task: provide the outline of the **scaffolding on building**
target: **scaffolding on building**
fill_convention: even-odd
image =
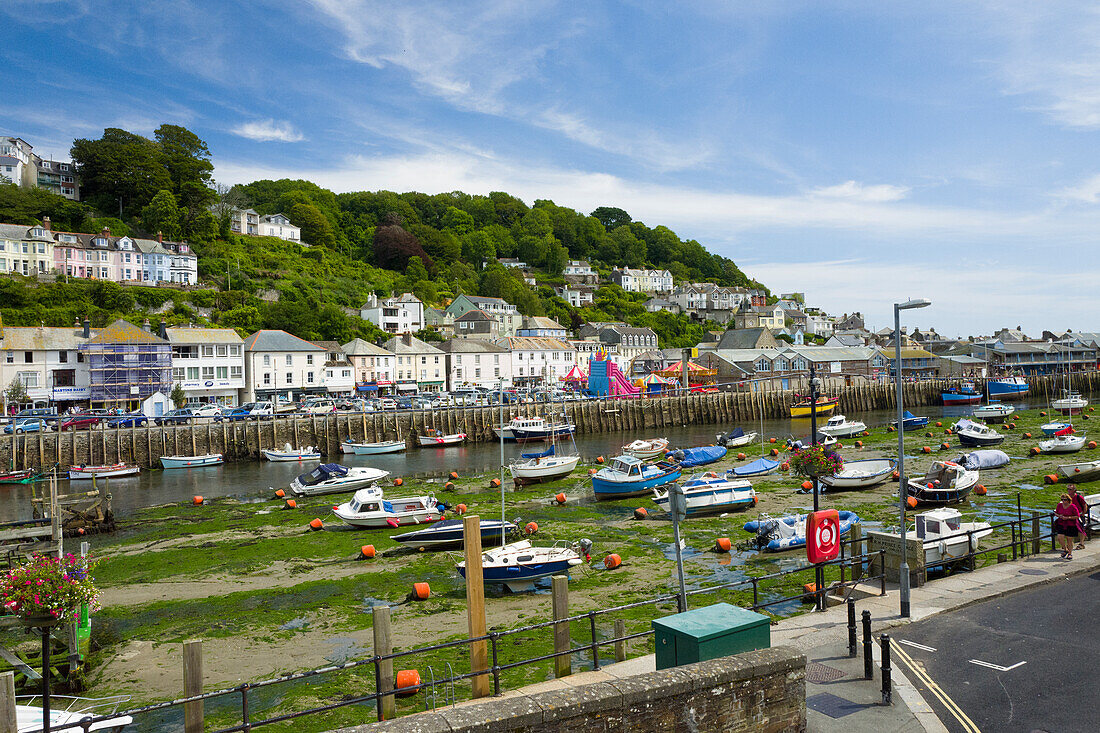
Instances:
[[[90,379],[90,400],[93,406],[109,408],[137,409],[144,400],[158,392],[168,396],[172,388],[171,347],[169,342],[122,320],[117,320],[80,347],[89,365]]]

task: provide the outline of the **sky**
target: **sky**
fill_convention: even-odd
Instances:
[[[1100,144],[1100,5],[1053,0],[898,3],[750,0],[642,2],[284,0],[280,2],[217,0],[5,0],[0,9],[7,40],[0,48],[0,133],[20,136],[41,152],[64,156],[75,137],[99,137],[107,126],[149,135],[162,122],[184,125],[208,142],[221,184],[282,177],[307,179],[336,191],[508,192],[530,203],[541,198],[588,213],[599,206],[618,206],[649,226],[662,224],[732,260],[775,292],[804,291],[808,303],[836,314],[859,311],[875,329],[891,324],[892,303],[921,296],[933,306],[904,313],[903,323],[949,336],[988,334],[1000,328],[1100,331]]]

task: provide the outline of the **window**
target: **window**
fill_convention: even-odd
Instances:
[[[187,380],[199,380],[200,369],[196,366],[197,367],[187,367]]]
[[[270,366],[270,355],[265,354],[263,357],[263,366],[266,366],[264,367]]]
[[[230,367],[230,378],[235,379],[239,379],[243,378],[243,367],[239,365],[235,365]]]
[[[185,379],[185,369],[181,367],[174,367],[172,370],[173,376],[173,380],[177,381],[181,381]]]
[[[313,365],[313,354],[307,354],[306,359],[307,366],[308,365]],[[288,364],[290,363],[288,357]]]
[[[286,374],[286,384],[289,384],[288,385],[293,383],[293,377],[292,373],[288,372]]]
[[[480,379],[481,375],[481,369],[479,368],[475,368],[475,379]]]
[[[756,371],[761,372],[766,372],[770,371],[770,366],[767,360],[762,358],[756,361],[755,366]]]
[[[285,357],[285,362],[286,366],[292,366],[292,355],[288,353]]]
[[[268,387],[271,383],[271,374],[265,372],[263,375],[263,384]]]
[[[24,351],[24,363],[33,363],[33,351]]]
[[[240,356],[240,349],[241,349],[240,345],[231,345],[229,348],[229,352],[230,356],[234,356],[235,357]]]
[[[228,379],[228,367],[224,366],[219,366],[216,368],[217,374],[217,379]]]
[[[218,345],[216,348],[218,358],[219,357],[223,357],[227,356],[227,345]]]
[[[39,384],[39,374],[36,372],[21,372],[18,375],[18,379],[23,383],[24,388],[31,389],[38,388]]]
[[[314,372],[309,370],[306,374],[306,380],[307,384],[313,384],[314,380]],[[290,375],[288,373],[288,382],[290,381],[289,379]]]
[[[214,367],[210,366],[202,366],[202,379],[206,380],[210,380],[214,378]]]
[[[53,383],[54,387],[70,387],[75,386],[75,370],[71,369],[66,369],[64,370],[55,370],[53,373]]]
[[[68,363],[68,352],[64,350],[60,350],[58,353],[58,359],[59,363]]]
[[[342,377],[350,377],[352,373],[350,369],[346,369],[342,370]]]
[[[213,345],[202,345],[202,356],[207,357],[214,357],[214,349]]]
[[[421,363],[422,365],[426,365],[427,363],[427,361],[426,357],[421,357]]]

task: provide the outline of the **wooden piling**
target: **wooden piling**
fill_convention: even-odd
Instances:
[[[8,671],[0,675],[0,731],[9,731],[13,733],[18,730],[16,715],[16,705],[14,679],[14,671]]]
[[[562,621],[554,625],[554,653],[561,655],[554,658],[555,677],[559,678],[571,675],[571,655],[565,654],[571,647],[570,627],[568,622]],[[568,618],[569,614],[568,589],[568,577],[563,575],[552,576],[552,607],[553,617],[555,621]]]
[[[390,606],[377,606],[372,608],[372,623],[374,650],[375,656],[385,656],[392,653]],[[387,659],[379,661],[379,674],[377,682],[379,690],[384,691],[394,690],[393,659]],[[395,697],[391,695],[384,695],[378,715],[379,720],[392,720],[395,716]]]
[[[481,555],[481,536],[479,515],[463,517],[465,572],[469,638],[485,637],[487,631],[485,611],[484,582]],[[486,641],[482,640],[470,643],[470,672],[488,671],[488,653]],[[474,699],[489,696],[489,675],[483,674],[472,678],[472,695]]]
[[[202,640],[192,640],[184,643],[183,652],[184,697],[192,697],[202,694],[203,683],[202,660]],[[185,733],[203,733],[204,703],[201,699],[184,704],[184,715]]]
[[[614,623],[614,635],[617,640],[614,644],[614,654],[616,662],[621,662],[626,660],[626,644],[623,638],[626,634],[624,619],[616,619]]]

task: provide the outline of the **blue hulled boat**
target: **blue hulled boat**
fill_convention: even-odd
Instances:
[[[647,464],[638,459],[628,455],[621,455],[612,459],[611,464],[592,476],[593,491],[598,499],[614,499],[640,495],[648,492],[652,489],[675,481],[681,477],[681,468],[679,464],[669,463]]]
[[[753,542],[760,551],[775,552],[804,547],[806,542],[806,527],[807,513],[776,518],[763,516],[758,520],[748,522],[742,527],[745,531],[755,533]],[[855,523],[861,520],[853,511],[839,510],[839,518],[841,535],[847,534]]]
[[[953,387],[941,393],[942,402],[946,406],[954,406],[976,404],[980,404],[982,397],[981,392],[977,391],[972,382],[964,382],[958,387]]]
[[[902,426],[904,431],[909,431],[925,427],[928,423],[928,417],[924,416],[916,416],[907,410],[903,412]],[[897,421],[891,421],[892,426],[897,427]]]
[[[1013,376],[992,380],[987,383],[987,388],[990,400],[998,399],[1003,400],[1019,399],[1027,395],[1030,386],[1022,376]]]
[[[765,458],[761,458],[742,466],[738,466],[731,469],[727,472],[728,477],[731,475],[739,478],[772,474],[779,466],[781,462]]]
[[[720,460],[726,456],[727,448],[723,446],[704,446],[695,448],[679,449],[668,453],[667,458],[678,462],[682,468],[687,468],[706,465]]]
[[[535,547],[525,540],[483,551],[481,560],[484,582],[502,584],[513,592],[532,590],[537,579],[554,575],[567,575],[570,568],[585,563],[574,547],[560,545],[549,547]],[[456,564],[459,574],[465,579],[465,561]]]

